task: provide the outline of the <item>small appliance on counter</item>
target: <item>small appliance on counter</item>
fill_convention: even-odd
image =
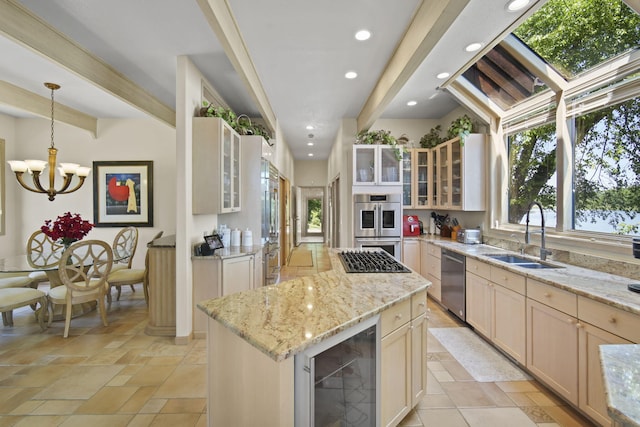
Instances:
[[[419,236],[421,231],[421,223],[417,215],[403,215],[403,237],[414,236]]]
[[[460,229],[457,233],[457,240],[459,243],[470,244],[482,244],[482,234],[480,229]]]

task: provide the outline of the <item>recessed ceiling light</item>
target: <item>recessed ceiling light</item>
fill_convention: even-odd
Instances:
[[[311,125],[307,125],[306,128],[308,130],[313,130],[314,128],[315,127]]]
[[[355,34],[355,38],[360,41],[368,40],[372,34],[367,30],[364,29],[359,31]]]
[[[308,142],[307,144],[308,146],[312,146],[315,144],[312,142]]]
[[[355,79],[357,77],[357,73],[354,71],[349,71],[345,74],[345,78],[350,79]]]
[[[313,153],[308,153],[309,158],[310,157],[313,157],[314,156]]]
[[[522,9],[527,6],[530,2],[530,0],[513,0],[508,2],[506,7],[508,11],[513,12],[518,11]]]
[[[474,42],[476,43],[472,43],[465,47],[465,50],[468,52],[473,52],[477,51],[482,48],[483,44],[478,42]]]
[[[438,74],[435,76],[439,79],[445,79],[450,76],[450,73],[446,72],[442,72]]]
[[[412,101],[408,101],[407,104],[409,106],[415,106],[417,103],[417,101],[411,100]]]

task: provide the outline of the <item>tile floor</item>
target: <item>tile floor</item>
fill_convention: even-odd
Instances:
[[[63,322],[55,322],[46,332],[41,332],[29,307],[14,311],[14,327],[0,327],[0,427],[7,426],[205,426],[206,422],[206,346],[204,340],[195,340],[184,346],[174,346],[172,338],[147,336],[144,332],[147,311],[142,292],[139,286],[136,293],[124,287],[121,300],[114,303],[108,315],[110,326],[103,327],[96,312],[72,320],[69,339],[62,338]],[[477,383],[433,337],[429,336],[428,363],[429,373],[427,394],[418,407],[403,420],[402,426],[472,427],[531,426],[586,426],[590,424],[534,381],[494,383]],[[314,267],[282,267],[281,281],[331,268],[325,248],[322,244],[303,244],[314,253]],[[453,318],[430,301],[430,327],[462,327]]]

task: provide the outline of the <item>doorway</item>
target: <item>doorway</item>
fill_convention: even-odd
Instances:
[[[306,187],[301,189],[301,228],[301,242],[323,242],[325,233],[325,192],[324,187]]]

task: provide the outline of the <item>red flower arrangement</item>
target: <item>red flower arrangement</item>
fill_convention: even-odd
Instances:
[[[45,224],[41,228],[42,232],[53,240],[59,240],[63,245],[67,246],[76,241],[80,240],[90,232],[94,225],[88,221],[82,219],[80,215],[68,212],[58,217],[55,221],[45,220]]]

